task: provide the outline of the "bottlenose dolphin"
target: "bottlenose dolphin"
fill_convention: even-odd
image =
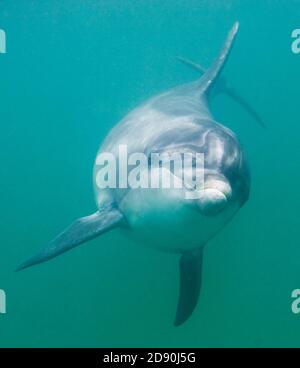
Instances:
[[[20,265],[17,270],[21,270],[39,263],[47,261],[105,232],[118,227],[122,233],[143,244],[148,244],[159,249],[180,254],[180,289],[176,315],[174,324],[178,326],[187,320],[195,308],[200,291],[203,250],[208,241],[221,230],[248,199],[250,187],[250,175],[243,150],[235,134],[229,129],[214,120],[209,108],[209,103],[213,90],[218,87],[221,92],[227,92],[238,102],[244,106],[253,117],[261,123],[261,119],[247,103],[225,85],[224,78],[219,77],[231,50],[238,28],[236,22],[228,35],[223,48],[211,67],[206,70],[199,65],[183,59],[181,60],[202,73],[201,77],[194,81],[172,89],[150,99],[132,111],[112,129],[102,144],[98,153],[109,152],[118,157],[118,146],[126,145],[129,153],[142,152],[148,156],[153,152],[173,153],[178,152],[203,153],[204,159],[203,184],[199,187],[189,188],[194,192],[198,191],[194,199],[187,199],[182,189],[108,188],[100,190],[96,182],[98,170],[97,160],[94,169],[95,196],[98,209],[94,214],[78,219],[37,254]],[[170,168],[171,174],[176,177],[176,172]]]

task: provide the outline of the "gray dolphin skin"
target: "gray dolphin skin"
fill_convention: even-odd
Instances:
[[[196,81],[179,86],[150,99],[132,111],[112,129],[102,144],[98,153],[109,152],[120,160],[118,148],[122,145],[127,145],[128,153],[142,152],[149,158],[152,152],[167,153],[202,153],[204,158],[204,181],[200,187],[189,188],[191,192],[198,192],[193,199],[186,198],[184,189],[148,188],[108,188],[100,189],[97,183],[97,175],[99,167],[96,160],[94,171],[94,182],[97,211],[92,215],[78,219],[37,254],[21,264],[17,271],[49,260],[107,231],[118,228],[121,236],[126,236],[141,245],[145,245],[164,251],[179,255],[180,283],[179,297],[174,325],[179,326],[189,318],[195,309],[201,288],[203,251],[206,244],[213,237],[227,224],[248,199],[250,187],[250,176],[244,153],[238,140],[233,132],[214,120],[209,108],[209,102],[213,91],[219,90],[225,93],[229,90],[224,84],[224,77],[219,77],[231,51],[238,29],[236,22],[228,35],[223,47],[211,67],[206,70],[199,65],[182,59],[182,61],[202,73]],[[263,126],[261,119],[247,103],[230,89],[229,93],[239,103]],[[176,177],[176,172],[170,167],[170,173]]]

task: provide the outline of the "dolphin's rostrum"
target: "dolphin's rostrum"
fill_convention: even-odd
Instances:
[[[180,289],[178,305],[174,324],[178,326],[188,319],[196,306],[201,286],[201,271],[204,246],[233,216],[248,199],[250,186],[250,177],[243,151],[234,133],[214,120],[209,109],[209,103],[211,92],[229,56],[238,28],[238,23],[234,24],[219,55],[211,67],[205,70],[198,65],[185,61],[196,68],[200,68],[203,74],[198,80],[175,88],[152,98],[131,112],[118,124],[113,128],[101,145],[99,152],[110,152],[117,156],[119,145],[127,145],[129,153],[142,152],[149,156],[153,151],[169,153],[178,152],[204,153],[204,182],[200,189],[194,188],[200,192],[196,199],[186,199],[182,190],[130,188],[126,189],[115,188],[99,189],[96,184],[97,164],[95,164],[94,176],[96,200],[98,209],[96,213],[77,220],[36,255],[21,264],[19,270],[47,261],[111,229],[119,227],[123,233],[142,244],[148,244],[162,250],[180,253]],[[246,107],[251,114],[261,122],[256,113],[235,94],[235,99]]]

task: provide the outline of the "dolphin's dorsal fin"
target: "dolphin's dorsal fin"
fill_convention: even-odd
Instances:
[[[179,61],[204,75],[199,79],[198,83],[201,93],[209,93],[212,87],[216,84],[216,88],[214,88],[214,94],[219,93],[223,93],[227,95],[236,102],[261,126],[266,129],[266,125],[260,116],[254,108],[237,92],[229,84],[224,76],[220,74],[225,64],[227,58],[232,47],[238,28],[238,23],[235,23],[234,27],[233,27],[228,36],[224,46],[218,58],[214,63],[210,69],[206,69],[206,68],[199,64],[189,60],[181,57],[176,57]]]
[[[227,60],[231,50],[238,30],[239,24],[240,23],[236,22],[230,31],[228,35],[224,45],[219,55],[212,65],[204,74],[199,81],[199,86],[202,93],[209,93],[215,82],[222,70]]]

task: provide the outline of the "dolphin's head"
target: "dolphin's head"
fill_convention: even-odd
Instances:
[[[163,157],[168,156],[173,163],[171,170],[176,177],[183,181],[183,185],[185,192],[186,203],[191,204],[199,210],[202,215],[211,217],[219,215],[229,206],[234,203],[239,207],[247,200],[249,192],[249,184],[250,180],[246,162],[242,148],[236,136],[231,130],[216,122],[210,119],[200,119],[198,124],[192,124],[187,127],[185,125],[182,131],[168,131],[159,137],[155,143],[155,152],[157,152]],[[183,173],[182,171],[181,164],[183,164]],[[178,166],[177,160],[180,162]]]
[[[199,130],[198,134],[193,134],[188,140],[187,147],[194,159],[191,166],[184,167],[184,178],[193,178],[186,197],[200,211],[202,215],[211,217],[218,216],[227,210],[228,207],[233,206],[238,208],[242,206],[248,198],[249,193],[250,179],[249,173],[243,150],[241,146],[233,132],[217,123],[210,121]]]

